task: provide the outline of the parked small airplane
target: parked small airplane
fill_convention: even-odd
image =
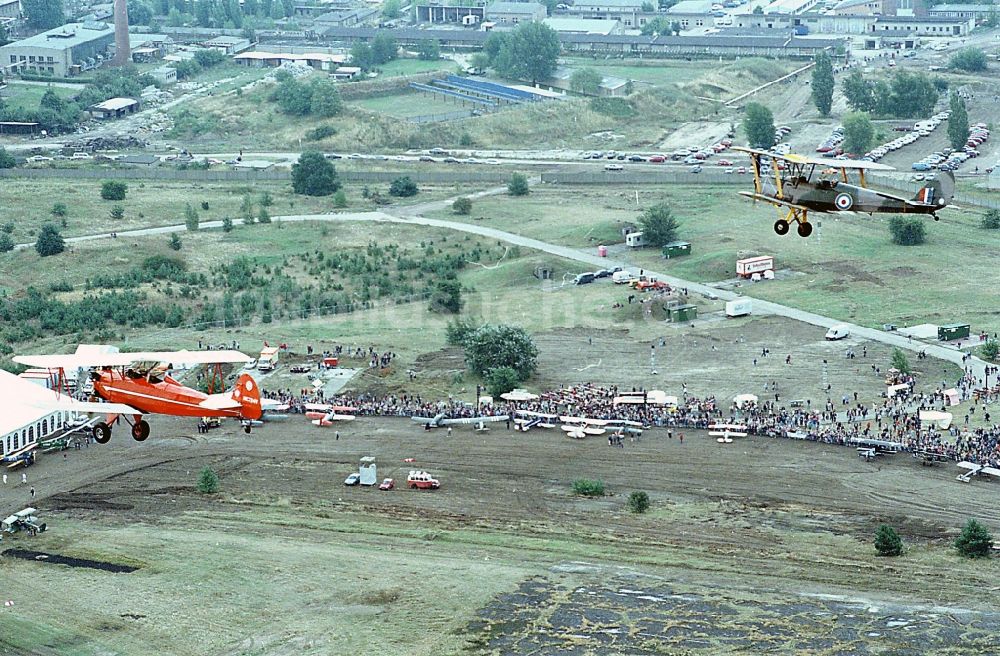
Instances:
[[[92,429],[95,440],[102,444],[110,441],[113,424],[122,416],[130,424],[132,437],[137,441],[144,441],[150,435],[150,426],[142,417],[147,414],[195,417],[232,417],[240,419],[246,433],[250,432],[252,421],[261,419],[262,405],[257,384],[249,374],[240,374],[232,391],[209,394],[182,385],[167,373],[177,365],[216,365],[216,373],[221,377],[220,365],[228,363],[245,363],[253,358],[236,351],[221,351],[116,353],[16,356],[16,362],[53,371],[60,386],[66,369],[89,369],[95,396],[107,402],[82,402],[66,398],[54,403],[36,400],[23,400],[24,404],[91,415],[106,414],[106,420],[97,422]]]
[[[411,419],[416,422],[422,424],[426,427],[435,428],[453,425],[476,425],[494,422],[505,421],[509,419],[508,415],[483,416],[463,418],[448,418],[442,413],[432,417],[411,416]]]
[[[717,438],[717,443],[727,444],[733,442],[733,437],[745,437],[748,435],[746,426],[739,424],[716,423],[708,426],[708,434]]]
[[[357,417],[353,414],[358,410],[352,407],[347,406],[317,403],[307,403],[305,406],[307,418],[313,420],[312,423],[317,426],[327,427],[332,425],[338,421],[353,421]]]
[[[871,460],[879,456],[891,455],[902,451],[904,447],[901,443],[883,440],[866,438],[856,438],[849,440],[854,444],[858,445],[857,449],[859,456],[867,460]]]
[[[808,237],[814,228],[808,221],[808,211],[827,213],[851,211],[870,214],[879,213],[904,213],[929,214],[938,221],[937,212],[949,205],[953,196],[955,184],[954,175],[949,171],[940,174],[920,189],[914,197],[908,198],[868,188],[865,176],[866,171],[891,171],[892,167],[868,161],[840,160],[829,160],[793,154],[780,155],[766,151],[747,148],[735,148],[750,155],[754,176],[754,192],[738,192],[743,196],[788,209],[786,216],[774,223],[774,231],[781,236],[788,233],[791,222],[796,222],[798,235]],[[773,176],[762,173],[762,161],[765,157],[770,159]],[[859,185],[848,183],[848,171],[858,171]],[[827,172],[839,172],[840,181],[833,176],[823,176]],[[820,174],[816,175],[816,167],[820,167]]]

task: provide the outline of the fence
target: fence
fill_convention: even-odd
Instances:
[[[726,174],[719,172],[705,172],[698,174],[685,172],[624,170],[616,172],[605,171],[543,172],[541,176],[542,183],[569,184],[683,184],[724,184],[752,186],[752,178],[746,175]]]
[[[291,177],[290,171],[283,169],[252,170],[240,171],[181,170],[154,168],[140,169],[122,169],[97,170],[91,169],[0,169],[0,178],[47,179],[77,179],[108,180],[115,179],[240,182],[269,181],[288,182]],[[479,183],[500,184],[509,181],[510,173],[502,170],[486,171],[363,171],[340,170],[338,174],[343,181],[365,183],[390,182],[402,176],[408,176],[416,183],[439,184]]]

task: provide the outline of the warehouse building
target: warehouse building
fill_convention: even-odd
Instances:
[[[97,67],[111,57],[114,32],[112,27],[104,23],[71,23],[0,47],[0,70],[12,74],[23,72],[60,77],[69,77]]]
[[[577,34],[605,35],[616,34],[624,34],[624,29],[620,21],[614,20],[580,19],[570,18],[549,18],[544,20],[544,23],[560,34],[566,34],[570,33]]]
[[[512,26],[522,23],[545,20],[548,11],[544,5],[532,2],[494,2],[486,7],[486,20],[494,22],[499,26]]]
[[[628,29],[640,27],[639,15],[643,13],[643,0],[581,0],[571,5],[565,11],[575,18],[583,18],[601,20],[618,20]]]
[[[14,19],[19,17],[20,13],[20,0],[0,0],[0,18],[9,18]]]

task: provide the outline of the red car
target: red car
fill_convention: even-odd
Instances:
[[[656,155],[649,157],[648,161],[651,163],[663,163],[667,160],[664,156],[660,155]]]
[[[718,166],[732,166],[732,161],[731,161],[727,159],[719,159],[717,163]]]
[[[390,478],[385,478],[379,486],[379,490],[387,491],[394,489],[394,479]]]

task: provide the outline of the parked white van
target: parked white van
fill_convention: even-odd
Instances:
[[[849,336],[850,334],[849,326],[845,324],[836,324],[828,330],[825,336],[826,339],[831,341],[843,339]]]
[[[612,274],[612,280],[614,284],[626,284],[632,281],[635,277],[632,273],[622,270],[623,271],[618,271]]]

